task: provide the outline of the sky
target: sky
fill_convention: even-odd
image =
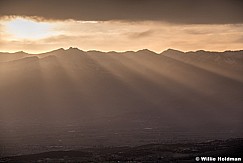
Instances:
[[[76,47],[86,51],[90,50],[109,51],[126,51],[131,50],[136,51],[142,49],[149,49],[156,52],[161,52],[169,48],[185,51],[206,50],[214,51],[239,50],[243,48],[243,1],[239,0],[157,0],[65,0],[44,0],[40,1],[18,0],[0,0],[0,51],[10,52],[23,51],[31,53],[39,53],[61,48]]]

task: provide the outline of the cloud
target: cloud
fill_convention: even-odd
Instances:
[[[5,40],[10,36],[7,32],[6,34],[6,28],[5,27],[1,22],[0,20],[0,47],[2,44],[1,40]]]
[[[13,15],[32,16],[37,16],[46,19],[61,19],[59,20],[69,19],[89,21],[102,21],[115,20],[136,21],[153,20],[173,23],[186,24],[228,24],[243,23],[243,1],[241,0],[50,0],[33,1],[21,0],[0,0],[0,15],[3,16]]]
[[[172,48],[186,51],[202,49],[212,51],[220,51],[242,49],[243,45],[241,37],[243,34],[243,24],[231,25],[227,25],[221,24],[215,25],[206,24],[202,25],[182,24],[172,24],[155,21],[129,22],[127,21],[112,21],[84,22],[68,20],[70,21],[62,21],[50,22],[56,35],[51,35],[47,37],[39,39],[16,39],[10,36],[6,36],[6,35],[3,24],[1,33],[1,20],[0,23],[0,34],[5,35],[5,36],[0,37],[0,51],[25,51],[31,53],[38,53],[48,51],[59,48],[77,47],[83,50],[116,51],[127,51],[131,50],[135,51],[146,48],[159,53],[165,49]]]
[[[238,38],[234,40],[234,44],[235,43],[243,44],[243,33],[242,35],[238,37]]]
[[[206,30],[196,29],[189,29],[184,31],[187,33],[193,35],[201,35],[210,34],[214,32],[215,31],[210,30]]]
[[[134,39],[147,38],[148,36],[152,36],[155,32],[154,30],[145,30],[147,31],[139,32],[129,33],[128,36],[129,38]]]

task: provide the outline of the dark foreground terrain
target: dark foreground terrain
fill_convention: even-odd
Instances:
[[[134,147],[106,147],[88,148],[79,150],[71,151],[56,151],[48,152],[37,154],[17,156],[7,157],[0,159],[0,162],[29,162],[27,163],[34,162],[195,162],[195,157],[220,157],[241,158],[243,153],[243,139],[229,139],[227,140],[217,140],[198,143],[188,143],[166,144],[152,144]]]

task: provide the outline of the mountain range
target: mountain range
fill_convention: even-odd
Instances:
[[[146,49],[135,52],[131,51],[125,52],[115,52],[83,51],[76,48],[70,48],[66,50],[60,49],[40,54],[29,54],[24,52],[10,53],[0,53],[0,155],[1,153],[1,145],[4,150],[1,155],[27,154],[37,152],[42,152],[59,149],[73,149],[81,146],[108,145],[114,146],[125,145],[139,145],[156,142],[198,140],[243,137],[243,119],[243,51],[208,52],[208,51],[185,52],[169,49],[159,54]]]

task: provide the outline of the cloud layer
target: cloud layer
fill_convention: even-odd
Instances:
[[[15,15],[30,16],[37,16],[46,19],[69,19],[89,21],[102,21],[115,20],[138,21],[144,21],[153,20],[173,23],[186,24],[228,24],[243,23],[243,1],[241,0],[169,0],[99,0],[45,0],[37,1],[15,0],[0,0],[0,15],[3,16]]]
[[[51,34],[43,38],[16,38],[16,36],[8,32],[5,25],[8,24],[8,21],[0,21],[0,33],[3,37],[0,40],[0,51],[24,51],[32,53],[38,53],[55,49],[62,47],[62,48],[77,47],[84,50],[116,51],[125,51],[132,50],[134,51],[147,48],[156,52],[160,52],[169,48],[172,48],[185,51],[196,50],[202,49],[216,51],[233,50],[242,49],[243,45],[243,24],[239,24],[235,25],[231,24],[226,25],[216,24],[213,25],[209,24],[200,25],[190,24],[172,24],[155,21],[139,21],[135,22],[111,21],[101,21],[93,22],[67,20],[69,21],[53,21],[37,22],[41,24],[49,24],[51,27]]]

